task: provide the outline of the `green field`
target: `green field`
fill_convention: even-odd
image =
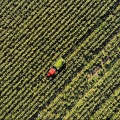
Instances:
[[[0,0],[0,89],[1,93],[0,100],[0,120],[120,120],[120,1],[118,0]],[[66,61],[66,66],[52,78],[46,77],[48,70],[59,57],[63,57]]]

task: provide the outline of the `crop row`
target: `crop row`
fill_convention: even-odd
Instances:
[[[26,43],[27,43],[27,42],[26,41]],[[42,47],[41,46],[41,48],[42,48]],[[12,52],[13,52],[13,51],[12,50]]]
[[[41,25],[40,30],[46,29],[47,31],[47,27],[46,27],[50,20],[53,19],[53,16],[49,16],[51,17],[47,16],[47,18],[44,16],[48,15],[46,14],[49,10],[49,8],[47,9],[43,8],[45,9],[40,10],[36,15],[34,14],[30,13],[33,15],[31,16],[35,15],[35,17],[31,19],[29,18],[27,21],[23,22],[25,23],[20,26],[22,28],[23,27],[22,31],[21,31],[23,34],[25,27],[26,29],[26,25],[23,25],[27,23],[28,26],[27,27],[29,26],[31,30],[32,28],[34,31],[34,29],[35,26],[36,29],[35,25],[36,26]],[[62,9],[58,8],[60,9],[57,8],[56,10],[56,7],[54,8],[50,9],[54,11],[51,12],[56,11],[58,12]],[[56,3],[55,1],[53,5],[55,6],[57,6]],[[46,22],[48,23],[44,24],[46,26],[43,27],[43,23],[45,23]],[[40,3],[39,2],[38,6],[36,6],[35,10],[36,10]],[[40,16],[38,20],[37,17],[37,16]],[[44,22],[43,18],[46,18]],[[64,4],[64,2],[61,3]],[[13,26],[13,24],[10,25]],[[29,8],[32,6],[28,7]],[[34,26],[34,27],[33,27],[33,24]]]
[[[46,91],[46,97],[48,95],[49,97],[52,96],[52,94],[54,94],[54,92],[51,91],[48,92]],[[50,89],[51,87],[53,87],[54,89],[57,89],[59,86],[56,87],[56,84],[54,84],[53,86],[47,88]],[[44,102],[47,102],[50,99],[48,98],[48,100],[46,98]],[[63,83],[59,84],[61,86],[61,84],[63,84],[64,83],[64,81],[61,81]],[[114,55],[114,53],[112,55]],[[114,59],[113,59],[114,62]],[[45,98],[45,97],[42,97]],[[116,57],[115,57],[116,58]],[[64,78],[64,77],[63,77]],[[85,83],[84,83],[85,84]],[[84,86],[84,85],[83,86]],[[47,100],[47,101],[46,100]]]
[[[115,120],[120,118],[120,111],[117,112],[117,113],[112,116],[111,120]]]
[[[16,64],[15,63],[15,65],[16,65]]]
[[[28,43],[27,41],[26,44]],[[24,45],[24,44],[23,43],[23,45]],[[13,51],[12,50],[12,52],[13,52]]]
[[[67,74],[67,76],[68,76],[68,75]],[[64,78],[64,77],[63,76],[63,78]]]
[[[66,119],[72,115],[74,116],[78,116],[80,119],[83,114],[85,116],[85,114],[84,114],[86,112],[86,110],[88,110],[89,109],[89,111],[90,111],[89,107],[94,108],[96,106],[96,104],[99,104],[102,101],[102,99],[104,99],[105,98],[100,96],[100,93],[101,95],[104,95],[106,91],[107,92],[108,89],[112,90],[110,88],[114,87],[114,85],[117,85],[119,82],[118,78],[119,78],[118,72],[119,73],[119,70],[115,71],[113,75],[113,72],[114,70],[119,68],[119,60],[114,64],[114,66],[111,68],[112,69],[107,72],[108,73],[103,76],[103,78],[100,79],[94,86],[94,87],[92,87],[92,89],[90,89],[90,91],[86,93],[85,96],[78,101],[74,108],[70,111],[70,113],[68,113],[68,115],[66,115],[65,119]],[[90,101],[91,101],[91,104],[89,105]],[[100,97],[102,98],[100,99]],[[80,115],[79,113],[81,113]],[[79,114],[79,117],[78,114]],[[112,76],[114,76],[112,77]],[[92,104],[92,103],[94,103]],[[84,110],[84,109],[86,109]],[[80,112],[78,113],[78,112]],[[94,105],[93,105],[94,104]],[[73,114],[74,114],[74,115]],[[77,115],[76,115],[77,114]],[[87,115],[87,114],[86,115]]]
[[[47,55],[44,55],[46,51],[50,48],[48,47],[49,42],[52,40],[50,38],[48,43],[48,38],[46,38],[46,41],[45,44],[41,47],[42,43],[44,43],[45,40],[40,43],[38,42],[41,40],[42,37],[41,36],[39,40],[36,39],[41,35],[42,35],[40,31],[40,34],[37,33],[42,29],[42,27],[40,29],[39,28],[36,31],[31,37],[24,42],[25,39],[25,36],[21,45],[21,40],[18,45],[18,43],[16,48],[18,47],[20,51],[20,54],[19,51],[14,51],[15,49],[12,49],[11,53],[13,53],[14,52],[13,56],[16,55],[15,59],[12,59],[12,61],[10,62],[10,64],[6,64],[10,59],[8,60],[7,58],[9,56],[12,54],[6,55],[7,57],[5,59],[2,60],[6,60],[7,59],[7,62],[3,64],[3,68],[5,67],[6,69],[3,70],[6,73],[4,74],[3,78],[5,78],[6,83],[3,86],[2,89],[6,90],[2,93],[2,95],[7,95],[2,99],[4,101],[4,105],[9,104],[7,103],[8,101],[11,101],[9,103],[13,105],[11,107],[8,105],[4,108],[7,109],[6,114],[14,108],[14,106],[16,106],[15,109],[13,110],[15,114],[14,118],[20,119],[21,117],[24,116],[24,118],[30,117],[35,114],[38,109],[36,109],[36,106],[39,106],[37,101],[39,100],[39,97],[36,97],[40,93],[41,96],[42,94],[49,89],[50,85],[52,85],[53,83],[50,83],[50,81],[47,80],[47,85],[49,85],[49,86],[46,87],[46,83],[44,83],[46,81],[46,78],[42,76],[44,76],[44,73],[42,71],[44,71],[52,63],[52,60],[53,60],[58,57],[60,53],[56,54],[56,56],[54,56],[50,62],[47,63],[48,60],[50,59],[52,54],[48,57],[45,59]],[[80,38],[88,31],[88,29],[85,30],[85,28],[87,28],[87,25],[91,24],[92,20],[89,22],[89,24],[85,24],[85,26],[84,29],[80,30],[80,32],[78,32],[81,27],[83,28],[81,25],[80,27],[75,30],[76,26],[74,27],[74,29],[71,29],[72,34],[70,35],[69,39],[67,38],[65,41],[62,41],[62,38],[60,39],[62,43],[58,47],[56,47],[56,50],[60,49],[63,45],[66,45],[67,48],[70,45],[70,48],[65,49],[65,53],[73,47],[75,43],[74,40],[76,40],[76,38],[74,37],[73,36],[76,34]],[[59,32],[55,33],[55,30],[54,27],[55,25],[58,25],[58,24],[54,24],[48,31],[54,29],[47,37],[54,36],[53,38],[56,38],[57,37],[57,39],[51,43],[50,46],[52,46],[52,48],[55,48],[58,44],[54,44],[64,33],[66,33],[63,38],[66,37],[70,34],[70,32],[64,32],[67,31],[69,29],[69,26],[71,28],[72,25],[74,25],[74,22],[76,22],[77,20],[73,15],[72,19],[67,22],[66,22],[65,26],[59,30]],[[42,81],[40,81],[40,85],[34,88],[33,85],[30,85],[30,84],[35,84],[35,81],[39,76],[41,73],[40,80],[42,79]],[[31,43],[29,42],[31,39],[34,39],[38,41],[32,42],[32,43],[35,46],[29,48],[29,45],[31,45]],[[75,72],[76,70],[75,66],[71,66],[74,62],[75,59],[69,64],[69,66],[71,68],[73,67]],[[32,66],[34,66],[36,62],[36,64],[40,65],[41,64],[40,68],[33,69]],[[106,35],[108,32],[110,34],[117,29],[118,25],[117,23],[113,25],[116,25],[117,27],[115,27],[112,32],[106,31]],[[16,112],[18,109],[26,108],[25,112],[22,112],[22,113],[20,111]],[[40,48],[41,51],[41,48],[44,49],[40,56],[38,56],[40,54],[38,48]],[[20,86],[20,88],[23,88],[19,92],[16,91],[17,88]],[[97,23],[98,19],[90,26],[92,28],[95,23]],[[67,79],[65,74],[62,76],[62,79],[60,79],[62,81],[64,77]],[[27,96],[27,99],[21,101],[21,99]],[[7,99],[7,102],[6,101],[4,101],[7,96],[11,96]],[[55,86],[54,87],[52,87],[53,90],[55,88],[58,86],[55,84]],[[31,114],[31,112],[33,109],[36,109],[34,112]],[[68,17],[66,19],[63,20],[63,23],[65,23],[64,20],[68,20]],[[25,33],[30,30],[28,29],[25,30]],[[60,84],[62,86],[64,84],[64,81]],[[80,62],[80,60],[79,61],[75,62],[75,64],[76,64]],[[79,34],[82,33],[82,31],[85,31],[82,35]],[[60,31],[62,34],[61,34],[60,36],[57,35],[59,34]],[[69,78],[72,71],[70,72],[68,77]],[[59,78],[62,73],[56,77]],[[32,106],[34,103],[37,103],[35,106]],[[47,32],[45,32],[44,36],[47,35]],[[47,30],[46,29],[43,30],[42,33]],[[67,44],[67,40],[71,39]],[[23,55],[24,52],[27,51],[26,54]],[[16,61],[16,63],[14,65],[12,63]],[[31,100],[28,99],[32,96],[32,99]],[[72,22],[72,20],[74,21],[71,25],[69,23],[71,23]],[[41,93],[39,92],[39,90],[42,90],[42,92]],[[7,117],[10,118],[10,113]],[[8,82],[9,79],[11,79],[11,81],[10,82]],[[47,93],[48,96],[50,94],[50,92]],[[18,95],[17,96],[15,96],[16,93],[18,93]],[[110,4],[112,6],[114,2]],[[9,52],[7,48],[6,52]],[[6,75],[10,75],[7,78]],[[10,78],[11,75],[13,78],[12,79]],[[40,99],[40,103],[44,97],[42,99]],[[80,22],[77,23],[78,26]],[[37,51],[35,55],[34,52]],[[35,98],[35,100],[33,101],[33,98]],[[18,102],[21,101],[19,105]],[[44,105],[41,103],[40,107],[42,105]],[[10,107],[10,109],[7,109],[8,107]],[[2,54],[4,57],[5,53],[4,54]],[[17,65],[20,65],[16,68]],[[42,67],[45,65],[45,68]],[[29,72],[25,75],[26,72]],[[84,25],[84,21],[82,25]],[[40,24],[38,24],[38,28]],[[68,27],[66,27],[67,25],[69,25]],[[77,41],[79,41],[79,39],[77,39]],[[70,45],[72,41],[72,45]],[[74,55],[78,53],[76,52]],[[32,54],[32,58],[30,58]],[[79,58],[80,57],[80,55],[77,58]],[[25,58],[23,62],[23,58]],[[9,85],[9,87],[8,88],[6,88]],[[47,102],[49,99],[47,98]],[[70,8],[71,11],[72,7]],[[12,45],[16,44],[17,42]],[[31,106],[33,107],[30,109]],[[88,17],[88,18],[91,18],[91,17]],[[59,24],[59,26],[62,26]],[[106,28],[106,30],[109,30]],[[72,30],[73,30],[74,32],[72,32]],[[21,34],[21,37],[22,37],[22,34]],[[74,48],[77,48],[78,46]],[[24,49],[26,47],[27,49]],[[71,59],[69,59],[69,62]],[[28,62],[28,64],[25,63]],[[25,76],[22,78],[22,76]],[[29,83],[26,85],[26,83]],[[42,87],[39,86],[42,85]],[[15,104],[12,104],[12,103],[15,103]],[[95,16],[94,18],[97,17]],[[46,18],[43,19],[45,20]],[[117,19],[116,21],[119,20]],[[19,39],[16,40],[18,41]],[[98,13],[97,15],[99,15]],[[46,25],[44,24],[44,26]],[[34,31],[34,29],[32,29]],[[22,45],[22,47],[20,47]],[[36,47],[36,45],[38,46]],[[19,55],[18,57],[17,55]],[[8,69],[9,67],[10,69]],[[25,69],[26,67],[27,69]],[[18,71],[18,69],[20,70]],[[34,77],[34,79],[32,79]],[[17,82],[18,80],[19,82]],[[57,83],[59,85],[59,83]],[[26,87],[27,89],[25,89]],[[22,104],[24,104],[24,106]],[[92,3],[91,3],[92,6]],[[96,4],[97,7],[97,4]],[[105,8],[105,5],[104,8]],[[94,15],[95,13],[93,14]],[[46,28],[47,28],[49,25]],[[21,33],[22,33],[22,30]],[[6,45],[9,46],[9,45]],[[21,57],[22,54],[22,57]],[[21,60],[22,60],[22,63]],[[15,69],[12,69],[15,68]],[[20,81],[19,81],[20,78]],[[26,114],[25,114],[26,111]],[[4,115],[6,116],[5,114]],[[92,9],[91,10],[92,11]],[[30,23],[28,25],[29,25]],[[35,23],[33,25],[34,25]],[[43,61],[43,63],[42,62]],[[4,81],[3,82],[4,83]]]
[[[82,78],[81,79],[84,79],[80,82],[77,79],[78,79],[78,76],[76,77],[76,79],[72,80],[72,83],[70,83],[70,85],[67,88],[69,88],[69,89],[67,89],[65,90],[66,92],[65,93],[69,93],[69,91],[70,91],[70,94],[71,92],[74,91],[74,89],[73,88],[79,88],[77,87],[80,83],[83,82],[83,80],[85,80],[85,78],[84,78],[85,75],[84,74],[85,74],[85,70],[82,72],[81,75]],[[55,106],[53,107],[52,106],[49,106],[48,108],[54,108]],[[56,98],[58,101],[60,98]],[[72,88],[72,91],[70,90],[70,88]],[[100,57],[96,57],[100,59]],[[89,71],[89,67],[87,67]],[[94,60],[94,62],[97,62]],[[92,66],[93,64],[90,64]],[[79,92],[79,89],[78,89],[78,92]],[[55,100],[55,102],[58,102]],[[82,74],[83,72],[84,74]],[[79,84],[77,82],[79,82]],[[75,85],[75,87],[73,85]],[[108,46],[109,46],[109,43]],[[114,55],[114,52],[113,55]],[[102,56],[102,53],[101,56]],[[60,97],[61,97],[61,94]],[[44,116],[44,113],[43,116]],[[107,55],[107,53],[106,54]],[[113,60],[114,61],[114,59]],[[76,80],[74,81],[74,80]],[[75,81],[77,81],[75,82]],[[76,86],[76,85],[78,85]],[[109,53],[110,53],[110,52]],[[116,58],[116,57],[115,57]],[[97,59],[96,59],[97,60]],[[83,75],[84,75],[84,76]],[[79,79],[80,79],[80,78]],[[73,83],[73,84],[72,83]],[[85,83],[84,83],[85,84]],[[83,85],[84,86],[84,85]],[[76,91],[76,90],[75,90]],[[73,92],[74,93],[74,92]],[[59,95],[58,95],[59,96]]]
[[[118,102],[120,99],[119,95],[120,97],[120,91],[119,93],[120,89],[120,88],[118,88],[113,92],[112,93],[112,94],[109,99],[105,101],[106,102],[101,105],[100,110],[99,108],[91,118],[105,119],[110,116],[115,112],[112,111],[116,111],[117,113],[118,110],[118,108],[119,102]]]
[[[29,27],[29,25],[31,25],[31,27],[33,27],[32,32],[34,29],[33,25],[35,25],[39,21],[35,20],[35,18],[34,19],[32,18],[32,19],[29,19],[27,21],[23,22],[24,24],[20,26],[20,28],[23,28],[21,30],[19,30],[19,27],[16,27],[16,30],[14,30],[14,32],[12,33],[13,36],[16,36],[11,38],[12,41],[9,43],[9,39],[8,38],[4,41],[5,43],[4,44],[6,44],[6,48],[5,48],[5,51],[9,44],[11,45],[12,43],[15,43],[13,41],[15,37],[17,39],[17,41],[15,40],[16,42],[19,42],[20,40],[21,46],[22,44],[25,45],[23,44],[23,41],[25,41],[25,39],[21,39],[23,37],[23,33],[24,33],[24,35],[27,34],[27,32],[29,33],[29,29],[27,27]],[[30,20],[29,24],[27,24],[27,26],[25,25]],[[15,26],[11,23],[11,26]],[[8,45],[6,44],[7,41]],[[41,12],[38,12],[40,14]],[[37,5],[36,8],[37,8]],[[16,22],[15,23],[16,24]],[[18,33],[16,34],[16,33]],[[8,41],[7,40],[8,39]],[[4,45],[2,44],[2,45]],[[38,4],[39,5],[39,4]],[[29,8],[29,7],[28,7]],[[18,19],[19,20],[19,19]],[[34,22],[33,21],[34,21]],[[18,23],[18,22],[17,22]],[[21,22],[20,23],[21,23]],[[19,25],[18,25],[19,26]],[[26,29],[27,28],[27,29]],[[19,30],[19,31],[18,30]],[[38,31],[37,31],[38,32]],[[16,48],[16,47],[15,48]]]

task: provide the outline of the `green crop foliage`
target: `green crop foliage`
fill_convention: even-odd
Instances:
[[[120,7],[119,0],[47,0],[1,0],[0,3],[0,89],[1,93],[0,100],[0,119],[3,120],[120,120],[120,115],[119,103],[120,99],[120,89],[119,87],[120,79]],[[67,66],[63,68],[53,77],[47,78],[46,76],[49,68],[55,64],[58,68],[61,64],[61,62],[55,63],[60,58],[64,58]]]

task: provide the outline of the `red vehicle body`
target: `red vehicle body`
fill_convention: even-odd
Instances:
[[[56,71],[56,69],[54,68],[50,68],[50,69],[47,75],[49,77],[55,75]]]

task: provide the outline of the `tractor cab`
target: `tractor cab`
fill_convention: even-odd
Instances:
[[[55,68],[50,68],[50,69],[47,75],[49,77],[55,75],[56,71]]]

